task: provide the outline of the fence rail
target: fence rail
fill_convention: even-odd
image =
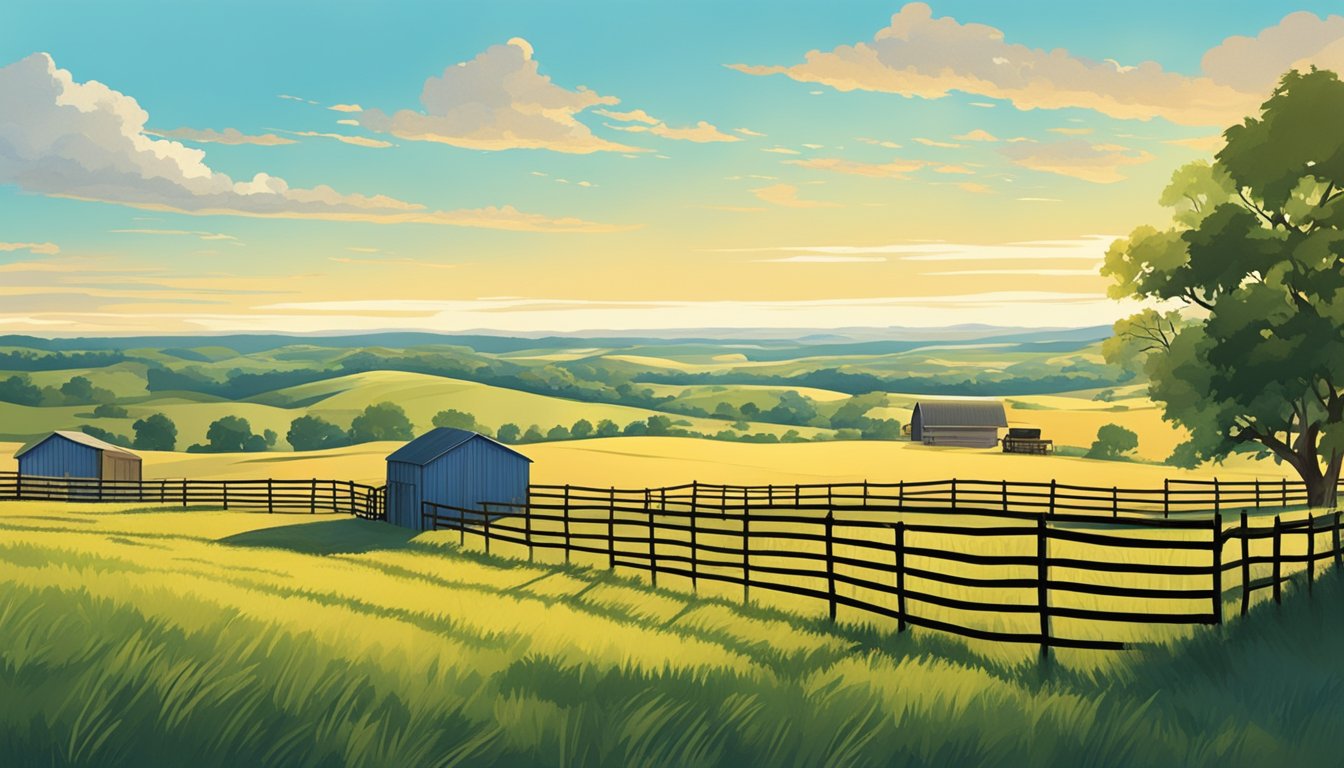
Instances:
[[[1288,566],[1306,568],[1309,589],[1319,562],[1341,559],[1339,512],[1286,522],[1276,515],[1273,525],[1253,524],[1245,511],[1235,525],[1225,526],[1222,513],[1249,508],[1277,506],[1305,503],[1305,490],[1287,483],[1203,483],[1170,481],[1159,491],[1091,488],[1054,483],[996,483],[959,481],[772,486],[689,485],[643,489],[534,485],[527,504],[484,503],[474,510],[426,502],[421,506],[424,527],[480,539],[487,551],[501,543],[526,548],[529,558],[546,549],[594,557],[602,564],[645,572],[656,586],[660,576],[683,576],[694,590],[704,581],[740,587],[747,603],[753,590],[769,590],[825,603],[832,620],[840,607],[896,620],[899,631],[913,625],[979,639],[1039,644],[1043,656],[1053,648],[1120,649],[1131,641],[1107,629],[1119,625],[1221,624],[1227,583],[1237,582],[1243,613],[1255,592],[1268,589],[1278,601]],[[1144,507],[1116,502],[1143,498]]]
[[[95,479],[42,477],[0,472],[0,500],[38,500],[87,503],[147,503],[182,505],[218,505],[227,510],[263,511],[274,513],[344,513],[368,519],[385,519],[385,489],[351,481],[325,479],[279,480],[274,479],[238,480],[160,479],[133,481],[108,481]]]

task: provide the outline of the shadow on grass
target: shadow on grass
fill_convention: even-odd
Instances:
[[[323,555],[340,554],[360,554],[379,550],[404,548],[417,533],[413,530],[382,523],[366,521],[356,518],[344,518],[334,520],[281,526],[245,532],[219,539],[219,543],[240,547],[277,548],[305,554]]]

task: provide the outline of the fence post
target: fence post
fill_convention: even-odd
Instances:
[[[615,565],[615,541],[614,536],[615,514],[615,488],[611,485],[609,493],[607,541],[608,551],[609,570],[614,569]]]
[[[833,557],[833,535],[834,515],[833,511],[829,511],[824,521],[825,529],[825,551],[827,582],[829,617],[832,622],[836,621],[837,610],[835,580],[835,567]]]
[[[1053,516],[1056,512],[1057,481],[1052,478],[1050,485],[1050,489],[1048,507],[1048,515]]]
[[[1221,508],[1221,497],[1219,479],[1215,476],[1213,479],[1214,491],[1214,503],[1215,507],[1214,510],[1215,514],[1220,514]]]
[[[1163,517],[1168,519],[1170,510],[1170,482],[1169,478],[1164,478],[1163,485]]]
[[[1281,480],[1282,495],[1281,500],[1281,507],[1288,507],[1288,500],[1287,479],[1286,477]]]
[[[954,476],[951,481],[951,487],[950,506],[952,511],[956,511],[957,507],[957,480]]]
[[[1213,570],[1212,574],[1213,608],[1214,624],[1222,624],[1223,620],[1222,557],[1222,547],[1223,549],[1221,515],[1215,514],[1212,521],[1212,558]]]
[[[744,492],[743,501],[742,543],[743,573],[743,605],[750,605],[750,532],[749,509],[749,498]]]
[[[1261,484],[1259,478],[1257,477],[1254,482],[1255,504],[1256,509],[1261,509]]]
[[[897,505],[899,510],[904,511],[904,506],[905,484],[903,480],[898,481],[898,501]]]
[[[698,593],[698,575],[697,529],[698,509],[698,481],[693,481],[691,505],[689,520],[690,576],[693,592]]]
[[[904,632],[906,627],[905,570],[905,524],[903,520],[895,524],[895,551],[895,573],[897,597],[898,632]]]
[[[1047,517],[1043,515],[1038,517],[1037,536],[1037,594],[1040,623],[1041,647],[1041,655],[1043,660],[1049,659],[1050,652],[1048,584],[1049,567],[1048,560],[1048,528]],[[1051,506],[1053,511],[1053,495],[1054,481],[1052,487]]]
[[[525,499],[524,508],[524,517],[525,529],[524,533],[526,546],[527,546],[529,562],[534,562],[534,548],[532,534],[532,519],[530,499]]]
[[[1241,615],[1245,616],[1248,611],[1251,589],[1249,554],[1250,540],[1247,513],[1243,510],[1240,517],[1241,539],[1241,560],[1242,594]]]
[[[188,505],[188,482],[185,476],[182,480],[182,505],[185,509]]]
[[[655,525],[655,518],[650,495],[646,488],[646,505],[648,521],[649,545],[649,555],[651,582],[652,586],[657,587],[657,563]],[[665,489],[660,489],[661,498],[665,499],[665,493]]]
[[[16,496],[16,500],[23,500],[23,476],[21,473],[16,475],[15,490]]]
[[[1009,509],[1008,481],[1005,479],[1001,481],[1002,511],[1007,513]]]
[[[1118,503],[1118,487],[1113,486],[1112,491],[1112,507],[1113,517],[1118,517],[1119,508]]]
[[[1276,604],[1281,603],[1281,560],[1281,523],[1280,516],[1276,515],[1274,519],[1273,538],[1273,598]]]
[[[869,504],[869,482],[866,478],[863,482],[863,494],[862,505],[866,512],[866,510]]]
[[[1315,530],[1313,514],[1309,512],[1307,516],[1307,568],[1308,590],[1309,596],[1313,591],[1314,581],[1315,559],[1314,542],[1315,544]]]
[[[489,555],[491,551],[490,530],[490,520],[488,508],[489,504],[486,502],[479,502],[484,523],[483,527],[484,531],[485,554]]]
[[[1341,568],[1341,557],[1342,557],[1340,536],[1341,518],[1341,512],[1337,510],[1334,514],[1335,519],[1332,531],[1332,540],[1335,569]]]
[[[565,561],[567,565],[571,562],[570,502],[570,487],[567,483],[564,487],[563,508],[562,516],[565,551]]]
[[[310,514],[315,514],[316,506],[317,480],[318,479],[314,478],[311,480],[310,491]]]
[[[103,478],[99,477],[97,481],[97,501],[103,501],[104,487],[104,483]]]
[[[273,496],[272,479],[268,477],[266,482],[267,494],[267,509],[268,513],[273,513]]]
[[[348,481],[349,502],[350,512],[352,516],[357,514],[356,505],[356,499],[355,484],[353,480]],[[333,497],[333,511],[335,511],[335,501]]]
[[[229,508],[228,493],[229,483],[228,481],[221,481],[222,488],[223,504],[223,508],[226,512]]]

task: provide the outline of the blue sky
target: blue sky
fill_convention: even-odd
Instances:
[[[254,330],[330,331],[381,328],[561,330],[705,326],[934,325],[961,321],[1070,326],[1108,322],[1133,308],[1107,301],[1095,265],[1110,238],[1164,217],[1154,200],[1176,166],[1212,155],[1219,131],[1251,111],[1288,65],[1344,66],[1344,22],[1329,3],[806,3],[12,3],[0,17],[0,148],[19,159],[0,163],[0,331],[47,333]],[[427,80],[443,78],[430,101],[421,102]]]

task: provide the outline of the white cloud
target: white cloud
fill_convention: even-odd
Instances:
[[[767,135],[748,128],[740,128],[742,127],[733,129],[738,133],[750,137],[762,137]]]
[[[175,229],[161,229],[140,228],[136,229],[119,229],[111,230],[112,233],[123,234],[133,234],[163,236],[190,236],[209,241],[236,241],[236,237],[227,234],[204,231],[199,231]]]
[[[26,251],[35,255],[57,255],[61,250],[57,244],[50,242],[0,242],[0,252]]]
[[[369,148],[386,148],[394,146],[391,142],[366,137],[343,134],[308,131],[294,131],[293,135],[308,137],[327,138],[351,145]]]
[[[838,158],[812,158],[805,160],[789,160],[784,163],[815,170],[823,170],[841,174],[862,176],[876,178],[907,179],[909,174],[928,164],[922,161],[897,159],[886,163],[867,163]]]
[[[329,110],[346,113],[358,113],[363,111],[363,108],[358,104],[336,104],[328,107]]]
[[[768,148],[763,148],[761,151],[770,153],[792,155],[797,155],[802,154],[798,151],[790,148],[782,147],[772,147]]]
[[[668,139],[690,141],[694,143],[727,142],[741,141],[739,137],[722,132],[715,126],[705,121],[700,121],[694,126],[678,128],[659,122],[651,126],[640,124],[635,124],[623,126],[608,125],[608,127],[628,132],[647,133]]]
[[[943,165],[938,166],[933,169],[935,173],[945,174],[972,175],[976,172],[968,168],[960,165]]]
[[[134,99],[93,80],[78,84],[67,70],[58,69],[48,54],[38,53],[0,69],[0,103],[5,105],[6,120],[0,121],[0,184],[14,184],[26,192],[189,214],[362,221],[381,223],[420,223],[535,231],[608,231],[619,228],[570,218],[553,219],[504,206],[454,211],[437,211],[383,195],[342,194],[328,186],[293,188],[283,179],[261,172],[248,181],[237,181],[205,164],[205,151],[149,136],[144,129],[149,116]]]
[[[925,146],[940,148],[960,148],[962,145],[950,142],[945,142],[922,137],[916,137],[914,141]]]
[[[798,198],[798,188],[793,185],[781,183],[751,190],[756,197],[764,202],[783,207],[800,208],[828,208],[839,207],[839,203],[802,199]]]
[[[1255,111],[1287,68],[1313,65],[1336,69],[1344,68],[1344,16],[1321,18],[1306,12],[1292,13],[1254,38],[1230,37],[1204,55],[1199,76],[1170,72],[1151,60],[1128,66],[1112,60],[1097,61],[1076,56],[1061,48],[1046,50],[1009,42],[1001,30],[979,23],[961,23],[950,17],[935,18],[927,3],[909,3],[872,40],[806,54],[804,62],[789,66],[730,65],[733,69],[754,75],[783,74],[797,81],[823,84],[840,91],[867,90],[934,99],[956,91],[1009,101],[1019,109],[1087,108],[1120,119],[1164,118],[1183,125],[1228,125]],[[976,106],[993,106],[986,102],[971,102]]]
[[[622,122],[636,122],[654,126],[662,121],[652,116],[642,109],[637,109],[623,112],[604,109],[595,109],[594,113]]]
[[[1048,132],[1056,133],[1061,135],[1076,136],[1088,135],[1092,133],[1094,129],[1083,127],[1078,128],[1066,127],[1056,127],[1047,129]]]
[[[377,109],[367,109],[358,117],[361,125],[376,132],[388,133],[406,140],[437,142],[470,149],[497,150],[521,148],[544,149],[566,153],[585,154],[601,151],[635,152],[644,150],[601,139],[575,117],[581,112],[595,106],[618,104],[619,99],[597,93],[581,86],[571,91],[553,83],[550,77],[540,74],[530,43],[515,37],[506,44],[492,46],[469,61],[447,67],[440,76],[426,79],[420,98],[423,111],[401,110],[389,115]]]
[[[1033,170],[1051,173],[1103,184],[1118,182],[1127,178],[1120,172],[1123,167],[1143,164],[1153,160],[1154,156],[1149,152],[1131,149],[1118,145],[1094,144],[1078,139],[1053,143],[1023,144],[1006,147],[1000,150],[1013,164]]]
[[[226,128],[222,131],[207,129],[200,130],[188,128],[179,128],[165,131],[145,131],[147,135],[183,140],[198,143],[215,143],[227,145],[248,145],[273,146],[295,144],[294,140],[285,138],[272,133],[259,135],[245,134],[234,128]]]
[[[857,140],[863,143],[890,149],[899,149],[903,148],[901,144],[887,140],[881,140],[865,137],[858,137]]]
[[[952,137],[958,140],[978,142],[997,142],[1000,140],[988,131],[981,129],[975,129],[964,134],[959,135]]]

